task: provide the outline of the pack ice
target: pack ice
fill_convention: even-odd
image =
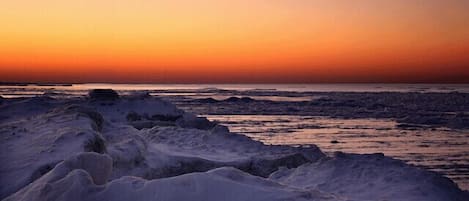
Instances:
[[[91,90],[87,98],[73,98],[55,99],[45,96],[31,98],[3,99],[0,103],[0,199],[5,200],[197,200],[405,200],[468,200],[468,192],[462,191],[450,180],[436,173],[420,169],[381,155],[362,155],[340,154],[328,157],[313,145],[306,147],[274,146],[264,145],[245,136],[229,132],[228,128],[176,108],[173,104],[141,92],[120,97],[114,90]]]

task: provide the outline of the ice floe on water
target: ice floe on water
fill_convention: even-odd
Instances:
[[[459,189],[452,181],[439,174],[418,168],[384,156],[352,155],[343,154],[330,158],[314,145],[293,147],[284,145],[265,145],[246,136],[230,132],[226,127],[189,113],[162,99],[149,96],[148,92],[119,94],[111,90],[95,90],[90,92],[88,97],[81,97],[56,99],[45,96],[33,98],[22,98],[2,100],[0,107],[0,148],[0,198],[6,200],[289,200],[433,200],[425,198],[437,198],[441,200],[467,200],[468,193]]]

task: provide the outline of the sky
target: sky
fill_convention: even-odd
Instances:
[[[235,0],[132,0],[83,0],[75,1],[53,0],[16,0],[12,1],[0,1],[0,82],[88,82],[141,83],[300,83],[345,82],[469,82],[469,0],[463,0]]]

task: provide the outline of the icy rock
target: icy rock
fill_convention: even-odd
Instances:
[[[254,102],[255,100],[249,97],[240,97],[242,98],[236,97],[230,97],[222,101],[229,102],[241,102],[245,103]]]
[[[152,97],[148,91],[135,91],[131,92],[128,96],[127,94],[126,98],[133,99],[137,99],[142,100]]]
[[[197,117],[196,115],[188,113],[185,113],[182,117],[176,120],[176,125],[183,128],[194,128],[198,129],[207,130],[211,129],[216,125],[215,123],[208,120],[207,118],[203,117]]]
[[[121,123],[136,121],[140,120],[161,121],[174,121],[182,116],[185,113],[172,104],[168,102],[155,97],[151,97],[143,99],[139,99],[127,98],[124,97],[112,102],[112,104],[103,104],[96,102],[91,101],[88,105],[94,108],[107,120],[112,122]]]
[[[314,163],[306,164],[294,169],[288,169],[284,168],[270,175],[270,179],[274,180],[286,185],[307,189],[315,189],[340,195],[349,199],[369,201],[379,200],[400,201],[462,201],[468,198],[468,193],[460,190],[451,180],[436,173],[417,168],[406,164],[402,161],[383,156],[382,154],[346,154],[338,152],[333,158],[325,158]]]
[[[214,126],[211,130],[212,133],[228,133],[230,132],[228,127],[226,126],[220,125],[218,124]]]
[[[92,89],[94,90],[90,90],[88,94],[90,98],[90,99],[95,100],[115,100],[119,99],[119,96],[117,92],[111,89]]]
[[[254,175],[263,176],[263,177],[267,177],[273,172],[274,172],[280,168],[278,167],[294,168],[306,163],[310,162],[303,154],[299,153],[293,153],[295,154],[291,154],[283,156],[276,156],[271,158],[269,157],[254,158],[250,164],[249,168],[246,171]]]
[[[139,130],[146,128],[152,128],[156,126],[176,126],[174,122],[164,121],[149,121],[143,120],[145,121],[137,121],[129,122],[130,125]]]
[[[144,116],[140,115],[135,112],[131,111],[131,112],[127,114],[126,118],[128,122],[128,124],[139,130],[143,129],[144,128],[151,128],[157,126],[176,126],[176,119],[180,118],[180,116],[174,116],[176,117],[171,116],[157,115],[153,115],[152,117]]]

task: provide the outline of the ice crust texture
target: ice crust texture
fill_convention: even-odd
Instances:
[[[306,147],[272,146],[262,144],[245,136],[229,132],[227,128],[179,109],[169,102],[142,93],[120,96],[112,90],[96,90],[90,92],[87,98],[54,99],[46,96],[33,98],[3,99],[0,105],[0,148],[0,198],[4,200],[233,200],[438,200],[467,200],[468,193],[459,189],[452,181],[436,173],[420,169],[381,155],[354,155],[341,153],[329,158],[314,145]]]
[[[469,129],[469,114],[463,111],[469,111],[469,93],[460,93],[456,92],[448,93],[429,93],[407,92],[403,93],[399,92],[288,92],[276,92],[276,93],[257,91],[243,91],[236,94],[242,96],[263,96],[274,97],[278,96],[295,97],[307,97],[312,100],[304,101],[277,101],[254,99],[247,97],[242,98],[232,97],[221,100],[216,100],[212,98],[190,99],[184,99],[177,97],[171,98],[171,101],[189,111],[200,114],[209,114],[213,115],[220,114],[249,114],[324,116],[335,118],[374,118],[393,119],[400,123],[402,128],[430,127],[445,127],[453,129]]]

